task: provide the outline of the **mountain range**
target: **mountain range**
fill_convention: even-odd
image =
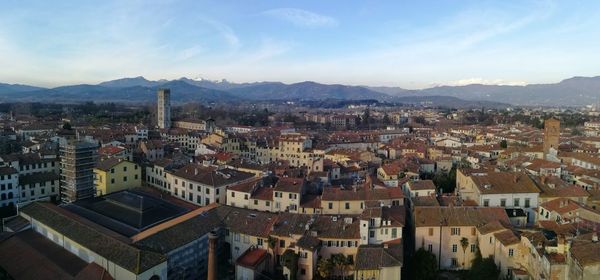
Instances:
[[[143,77],[125,78],[103,82],[95,85],[85,84],[46,88],[16,84],[0,84],[0,102],[63,102],[67,103],[91,101],[98,102],[120,102],[143,103],[155,102],[156,89],[167,88],[171,89],[173,102],[178,103],[190,102],[219,103],[277,100],[324,100],[329,99],[350,100],[373,99],[384,102],[423,104],[434,106],[471,107],[499,107],[513,105],[538,106],[578,106],[597,103],[600,99],[600,76],[596,77],[574,77],[552,84],[534,84],[523,86],[507,86],[474,84],[462,86],[441,86],[417,90],[410,90],[397,87],[379,87],[353,86],[337,84],[322,84],[309,81],[291,84],[276,82],[233,83],[226,80],[216,81],[182,78],[175,80],[165,80],[151,81]]]

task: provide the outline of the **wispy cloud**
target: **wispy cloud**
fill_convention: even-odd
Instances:
[[[240,40],[239,38],[231,27],[221,22],[206,18],[202,18],[199,20],[211,26],[220,33],[220,34],[228,44],[230,47],[237,48],[240,46]]]
[[[204,48],[200,45],[196,45],[182,50],[176,55],[176,59],[180,61],[190,59],[199,55],[204,52]]]
[[[474,84],[493,85],[502,85],[519,86],[523,86],[528,84],[524,81],[511,81],[500,79],[495,79],[473,78],[466,78],[468,79],[463,79],[442,83],[431,84],[434,86],[439,86],[443,85],[456,86],[461,86]]]
[[[317,27],[328,27],[337,26],[338,24],[337,20],[332,17],[327,16],[301,9],[291,8],[279,8],[265,11],[264,10],[264,14],[277,18],[281,20],[287,21],[297,26],[314,28]]]

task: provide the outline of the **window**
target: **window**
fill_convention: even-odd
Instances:
[[[300,273],[302,275],[306,275],[306,269],[305,268],[301,268]]]
[[[351,203],[347,202],[345,204],[345,209],[350,209],[350,204]]]
[[[266,201],[265,204],[267,207],[270,207],[270,201]]]
[[[114,184],[115,183],[115,179],[113,178],[111,178],[111,184]]]
[[[279,247],[284,248],[285,246],[285,240],[280,240],[279,245]]]
[[[451,235],[460,235],[460,228],[451,228]]]
[[[124,182],[127,182],[127,176],[124,176],[123,179]]]
[[[124,172],[128,171],[127,170],[127,166],[124,166],[123,169]]]
[[[428,234],[429,236],[433,236],[434,232],[434,228],[429,228],[428,231],[429,233]]]
[[[114,174],[115,172],[114,168],[112,168],[110,172]]]
[[[375,231],[373,230],[371,230],[369,234],[370,239],[371,238],[374,238],[375,236]]]
[[[514,198],[514,205],[515,207],[519,207],[520,205],[520,198]]]
[[[452,247],[452,252],[457,252],[457,248],[458,248],[457,244],[453,244]]]
[[[501,199],[500,206],[502,207],[506,207],[506,199]]]
[[[428,251],[431,252],[433,251],[433,245],[432,244],[428,244]]]
[[[484,199],[484,204],[483,202],[484,206],[485,207],[489,207],[489,199]]]
[[[289,192],[288,198],[291,199],[293,198],[293,195],[290,193]]]
[[[524,207],[526,208],[530,208],[530,198],[525,198],[525,202],[523,203],[525,203]]]
[[[257,245],[259,246],[263,246],[263,239],[259,238],[257,240]]]
[[[508,253],[509,257],[512,257],[514,254],[514,249],[509,249]]]
[[[489,243],[491,244],[493,242],[492,237],[491,235],[489,238]]]
[[[134,175],[134,179],[137,180],[138,179],[138,175],[136,175],[138,174]]]
[[[397,238],[397,228],[392,228],[392,238]]]
[[[248,194],[245,194],[244,196],[244,200],[248,200]]]
[[[232,191],[231,193],[231,197],[235,197],[235,192]]]
[[[458,266],[458,259],[456,258],[452,258],[451,261],[451,265],[454,267]]]
[[[476,250],[476,245],[475,244],[471,244],[470,246],[470,250],[473,254]]]
[[[258,205],[258,200],[254,200],[254,205]]]
[[[328,209],[333,209],[333,203],[329,202],[331,203],[328,203]]]

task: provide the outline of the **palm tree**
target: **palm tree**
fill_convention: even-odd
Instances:
[[[466,254],[466,249],[468,248],[469,244],[469,242],[467,238],[463,237],[460,241],[462,249],[463,249],[463,261],[462,265],[464,269],[465,264]]]
[[[330,258],[326,259],[320,256],[318,257],[317,266],[317,275],[322,279],[327,279],[332,275],[333,265],[332,258]]]
[[[341,275],[343,276],[344,265],[346,262],[346,258],[344,254],[338,253],[340,254],[335,254],[331,256],[332,262],[334,267],[336,271],[335,275]]]
[[[352,255],[348,255],[347,257],[346,255],[344,266],[344,277],[352,271],[353,269],[354,262],[353,257]]]
[[[268,249],[271,251],[271,267],[274,268],[275,266],[275,248],[277,244],[277,239],[271,236],[269,236],[267,241],[268,245]]]

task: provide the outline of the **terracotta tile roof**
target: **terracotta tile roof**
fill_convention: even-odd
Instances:
[[[567,197],[587,197],[591,195],[580,186],[569,184],[565,182],[559,178],[554,176],[546,176],[544,177],[534,177],[533,179],[539,189],[541,190],[540,197],[560,197],[558,198]]]
[[[520,242],[520,238],[511,230],[504,230],[502,231],[494,234],[495,238],[501,242],[504,246],[508,246],[516,244]]]
[[[403,258],[402,243],[397,244],[379,245],[361,245],[357,250],[355,270],[378,270],[387,267],[391,267],[402,266]]]
[[[274,187],[274,191],[287,192],[297,193],[301,193],[304,184],[304,180],[303,178],[299,178],[283,177],[278,180]]]
[[[261,180],[260,178],[257,178],[246,182],[245,182],[233,185],[228,187],[228,191],[229,190],[248,193],[252,192],[252,190],[254,190],[256,186]]]
[[[527,169],[531,170],[540,172],[540,169],[557,169],[561,167],[560,163],[536,158],[528,162],[531,163],[525,167]]]
[[[251,196],[252,199],[265,200],[273,201],[273,188],[267,187],[260,187],[262,188],[258,188]]]
[[[493,221],[499,221],[506,224],[510,224],[510,222],[504,208],[496,207],[415,207],[414,213],[415,217],[415,223],[417,227],[422,226],[438,226],[442,225],[449,226],[480,226]]]
[[[417,181],[412,181],[408,183],[411,190],[434,190],[437,188],[436,187],[432,180],[421,180]]]
[[[592,241],[592,237],[594,233],[588,233],[590,234],[581,235],[574,239],[572,245],[570,252],[572,256],[576,259],[579,264],[583,266],[594,265],[600,264],[600,242],[596,242]],[[596,235],[599,233],[595,233]]]
[[[419,196],[419,197],[415,197],[411,198],[411,200],[414,206],[441,206],[435,196]]]
[[[112,157],[101,161],[96,164],[95,168],[103,171],[107,172],[116,166],[123,162],[130,162],[121,158],[116,158]]]
[[[360,221],[357,217],[353,216],[345,216],[337,217],[335,222],[333,216],[328,216],[322,215],[317,217],[314,223],[312,224],[311,231],[316,231],[319,238],[334,239],[360,239]],[[352,223],[346,223],[345,218],[352,218]]]
[[[227,168],[223,169],[219,169],[212,167],[207,167],[196,164],[189,164],[174,172],[174,176],[180,177],[192,181],[206,185],[216,187],[232,184],[250,179],[255,176],[254,174]]]
[[[255,269],[266,259],[268,255],[266,250],[257,248],[250,248],[240,256],[236,261],[236,265],[239,265],[244,267],[249,268],[254,270]]]
[[[485,175],[479,176],[471,176],[474,183],[482,194],[497,194],[520,193],[539,193],[540,191],[528,175],[520,172],[516,173],[508,172],[490,172]]]
[[[320,247],[320,241],[318,238],[311,236],[307,235],[303,235],[296,243],[296,245],[300,248],[312,251],[316,250],[315,249]]]
[[[506,228],[501,222],[497,221],[492,221],[478,227],[478,231],[482,234],[486,234],[498,231],[505,230]]]
[[[548,210],[549,211],[553,211],[562,214],[574,211],[578,209],[583,207],[578,203],[572,200],[565,198],[561,198],[559,199],[555,199],[541,204],[540,206]]]
[[[100,147],[98,150],[98,154],[101,155],[107,155],[109,156],[117,154],[126,150],[125,148],[117,146],[103,146],[105,147]]]

